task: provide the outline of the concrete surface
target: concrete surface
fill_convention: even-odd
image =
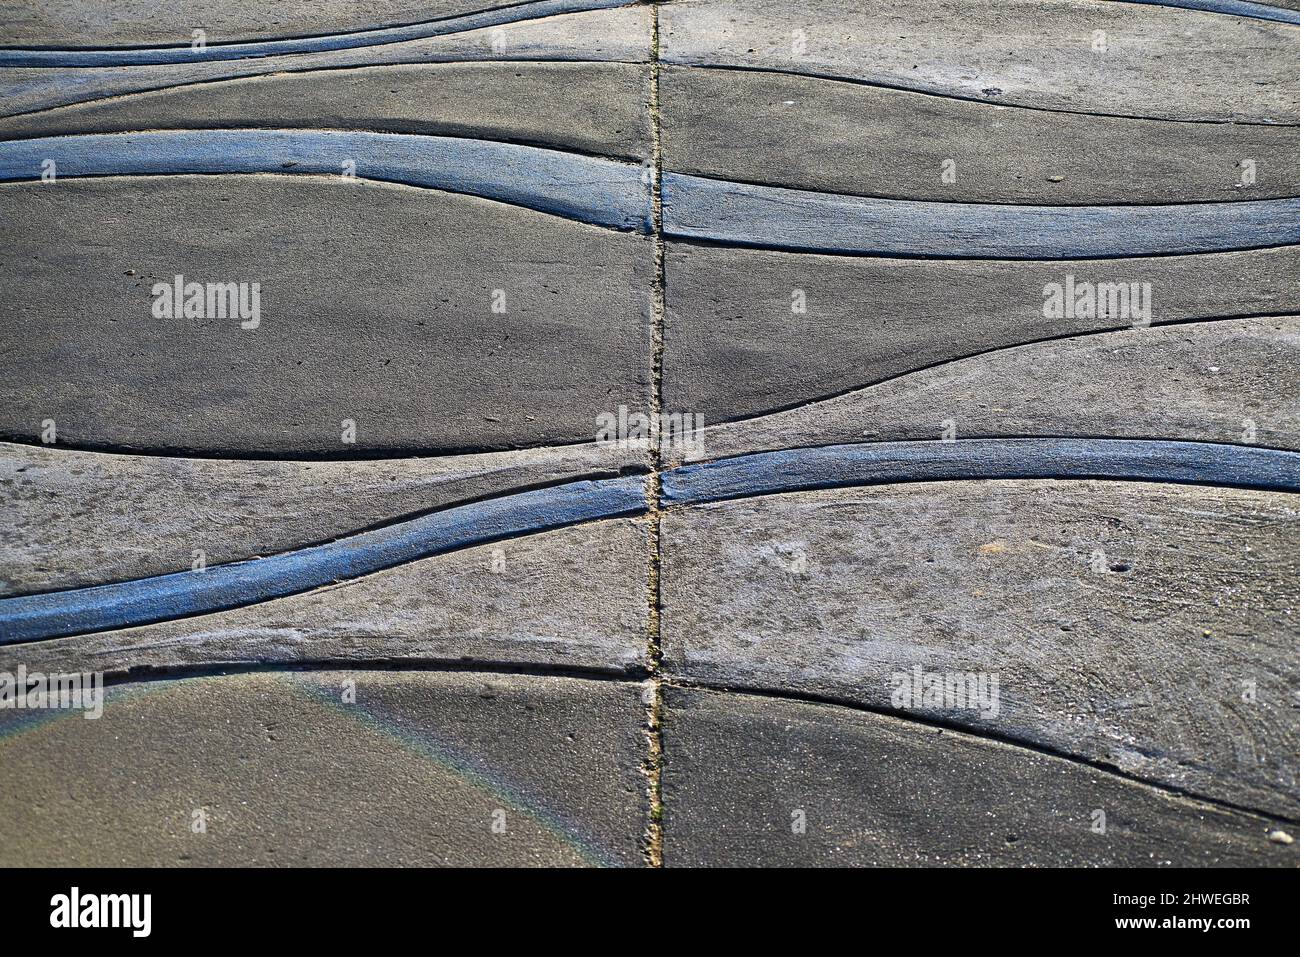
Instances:
[[[1028,260],[1185,255],[1279,246],[1300,243],[1300,198],[1172,205],[1062,206],[958,203],[868,198],[819,193],[665,173],[662,192],[664,232],[670,237],[761,248],[859,255]]]
[[[1001,0],[997,3],[954,6],[945,0],[885,0],[867,5],[850,0],[822,0],[795,8],[783,0],[685,0],[661,6],[661,59],[668,64],[764,70],[851,80],[1015,107],[1078,113],[1177,120],[1295,124],[1300,118],[1300,80],[1293,67],[1300,40],[1296,25],[1198,11],[1119,2],[1081,3],[1076,0]]]
[[[56,44],[79,47],[97,47],[189,44],[192,29],[209,28],[212,43],[349,32],[422,22],[508,6],[505,2],[472,0],[374,0],[361,7],[347,0],[171,0],[164,4],[142,0],[123,0],[108,7],[72,0],[56,0],[36,5],[17,0],[6,0],[0,6],[0,20],[6,24],[5,46]]]
[[[894,675],[912,671],[999,674],[1002,699],[999,711],[920,709],[922,715],[1044,746],[1179,788],[1294,818],[1300,808],[1296,788],[1300,740],[1289,690],[1296,682],[1295,622],[1300,576],[1300,508],[1295,494],[1136,482],[1012,480],[901,484],[767,496],[668,510],[663,520],[662,629],[666,671],[671,675],[718,685],[817,694],[879,708],[891,708]]]
[[[939,439],[950,421],[958,438],[1037,435],[1170,438],[1300,449],[1300,399],[1291,385],[1300,380],[1300,321],[1294,315],[1252,319],[1230,319],[1114,331],[1007,347],[907,373],[868,387],[765,416],[706,427],[699,449],[685,449],[686,458],[713,458],[799,446],[815,436],[820,443]]]
[[[12,115],[139,92],[242,77],[264,76],[284,72],[308,72],[383,65],[487,60],[645,62],[650,58],[651,11],[642,5],[564,14],[412,40],[327,51],[192,62],[194,58],[168,65],[59,69],[24,67],[0,68],[0,114]]]
[[[629,447],[591,444],[482,454],[347,462],[213,459],[112,454],[2,443],[0,447],[0,562],[5,571],[0,596],[83,587],[159,575],[193,568],[198,550],[203,564],[216,565],[305,548],[367,528],[398,522],[414,515],[525,489],[589,478],[611,478],[624,471],[647,467],[644,451]]]
[[[207,42],[206,30],[191,30],[189,38],[157,45],[125,47],[64,47],[48,46],[0,48],[0,65],[17,67],[72,68],[163,65],[201,61],[225,61],[281,55],[367,48],[443,35],[460,33],[559,14],[618,6],[621,0],[535,0],[454,16],[413,23],[305,36],[273,37],[243,41]]]
[[[0,781],[0,864],[7,866],[237,866],[638,865],[645,808],[641,689],[632,683],[529,676],[341,671],[245,674],[114,686],[99,720],[64,713],[53,720],[19,722],[9,710],[0,721],[0,761],[14,772]],[[195,760],[194,740],[202,740],[202,760]],[[354,702],[343,700],[350,681]]]
[[[707,424],[753,416],[850,391],[943,362],[1027,342],[1131,326],[1138,316],[1126,320],[1067,313],[1058,318],[1044,317],[1045,287],[1067,283],[1149,283],[1152,323],[1181,319],[1300,313],[1300,255],[1295,247],[1201,256],[1061,262],[1016,263],[812,255],[671,243],[666,250],[664,401],[669,410],[702,414]]]
[[[645,525],[630,518],[589,523],[438,555],[296,595],[178,620],[0,646],[0,670],[14,671],[21,663],[32,669],[122,672],[137,668],[168,668],[198,665],[340,661],[479,662],[623,671],[645,665],[647,614],[644,589],[648,551]]]
[[[1300,128],[1251,124],[1188,124],[1013,108],[937,95],[785,73],[665,67],[660,76],[665,168],[678,172],[787,187],[899,199],[966,202],[1102,205],[1120,203],[1175,203],[1293,197],[1300,193],[1300,165],[1293,160],[1300,145]],[[1243,185],[1241,160],[1254,160],[1256,181]]]
[[[649,157],[651,132],[642,104],[648,96],[649,66],[623,63],[448,63],[383,66],[280,74],[202,83],[72,105],[0,119],[0,136],[9,138],[155,129],[211,129],[245,127],[364,130],[493,139],[643,161]],[[484,97],[486,87],[501,91],[499,96]]]
[[[1287,3],[884,0],[711,0],[269,4],[258,0],[0,3],[0,171],[5,244],[0,273],[0,638],[0,670],[102,670],[115,682],[104,718],[1,709],[0,864],[598,864],[1295,865],[1296,785],[1297,377],[1300,5]],[[155,317],[153,285],[258,282],[260,319]],[[702,416],[704,442],[655,455],[648,444],[596,446],[599,417],[658,410]],[[897,696],[897,679],[917,670],[1000,683],[996,709]],[[1044,309],[1051,288],[1141,289],[1132,315]],[[555,499],[592,480],[581,523],[553,522]],[[614,495],[649,484],[633,510],[600,511]]]
[[[1021,748],[893,718],[829,705],[670,687],[666,691],[670,720],[665,723],[665,865],[671,866],[964,866],[1295,867],[1297,848],[1269,841],[1274,820],[1178,798],[1092,768]]]
[[[414,454],[591,441],[599,412],[646,407],[649,382],[650,240],[482,199],[333,177],[255,176],[175,177],[0,185],[0,209],[23,244],[7,247],[0,269],[13,293],[0,309],[5,389],[0,436],[36,440],[47,418],[57,422],[59,441],[69,445],[170,453],[313,454],[344,458],[361,453]],[[254,330],[231,318],[155,320],[151,288],[178,275],[197,282],[260,282],[262,320]],[[355,422],[355,443],[344,443],[344,420]],[[211,210],[218,220],[190,218],[192,209]]]

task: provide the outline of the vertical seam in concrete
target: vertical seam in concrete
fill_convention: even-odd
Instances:
[[[662,473],[664,465],[661,423],[664,304],[664,246],[661,193],[662,161],[659,103],[659,7],[654,1],[651,5],[651,52],[649,102],[648,107],[651,130],[652,165],[651,170],[654,273],[651,326],[651,374],[650,405],[654,458],[648,493],[647,662],[649,676],[646,686],[647,728],[647,752],[644,768],[647,777],[648,811],[644,840],[645,862],[651,867],[662,867],[663,832],[662,823],[662,741],[663,693],[661,669],[661,553],[660,549]]]

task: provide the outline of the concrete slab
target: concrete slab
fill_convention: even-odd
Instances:
[[[1133,867],[1296,866],[1297,848],[1268,841],[1273,820],[1187,800],[1072,761],[956,732],[836,706],[673,687],[665,690],[664,851],[666,866],[1129,866]]]
[[[193,56],[169,65],[57,68],[12,66],[0,68],[0,115],[12,115],[133,93],[243,77],[264,76],[286,72],[318,72],[353,67],[462,61],[585,61],[645,63],[650,59],[651,24],[649,7],[639,5],[509,21],[498,25],[397,42],[321,51],[194,62]]]
[[[208,459],[99,453],[1,443],[0,452],[0,556],[0,597],[58,589],[68,589],[160,575],[192,568],[197,561],[214,566],[298,549],[438,509],[531,488],[588,478],[609,478],[636,468],[649,468],[644,453],[624,446],[593,444],[473,455],[346,462]]]
[[[1300,244],[1300,198],[1217,203],[1079,206],[956,203],[857,197],[716,180],[671,172],[664,174],[662,196],[664,234],[703,242],[817,253],[923,257],[1033,260],[1199,254]]]
[[[1,709],[0,864],[644,864],[830,864],[1295,866],[1295,847],[1269,834],[1298,820],[1295,636],[1300,526],[1300,167],[1300,0],[1026,0],[960,5],[949,0],[385,1],[373,5],[240,2],[0,3],[0,215],[12,236],[0,268],[0,670],[103,671],[116,683],[103,719]],[[668,450],[594,445],[602,416],[658,410],[702,415],[704,441]],[[255,317],[207,306],[241,283],[258,289]],[[158,308],[177,282],[204,286],[190,317]],[[1080,287],[1129,305],[1116,313],[1074,297]]]
[[[703,415],[706,425],[754,416],[854,390],[939,363],[1026,342],[1130,326],[1137,317],[1121,320],[1086,315],[1086,310],[1063,310],[1059,318],[1046,318],[1047,290],[1067,284],[1149,283],[1152,322],[1215,317],[1300,313],[1300,254],[1295,247],[1200,256],[1057,262],[971,262],[827,256],[670,243],[666,252],[663,394],[666,409]]]
[[[716,458],[810,444],[940,439],[948,428],[953,438],[1010,437],[1027,435],[1170,439],[1249,444],[1300,451],[1300,402],[1289,385],[1300,380],[1300,319],[1292,316],[1249,319],[1229,319],[1122,330],[1041,342],[986,352],[901,375],[878,384],[776,413],[705,428],[701,442],[681,448],[686,459]]]
[[[648,99],[649,66],[623,63],[450,63],[386,66],[289,73],[193,84],[0,119],[0,137],[9,138],[155,129],[281,128],[362,130],[493,139],[636,160],[648,159],[651,136],[644,104]]]
[[[1022,109],[850,82],[768,71],[666,67],[659,73],[665,169],[715,178],[886,198],[960,202],[1052,204],[1181,203],[1300,196],[1300,165],[1293,160],[1300,145],[1300,128],[1239,124],[1188,124]],[[1247,177],[1243,160],[1254,163]]]
[[[669,64],[763,70],[842,79],[1010,106],[1078,113],[1180,120],[1295,124],[1300,118],[1300,82],[1292,67],[1300,41],[1296,25],[1187,9],[1128,3],[1078,3],[1073,0],[1012,0],[962,9],[959,16],[947,0],[893,0],[865,5],[849,0],[827,0],[793,7],[782,0],[685,0],[661,8],[661,59]]]
[[[366,47],[510,22],[614,5],[620,0],[535,0],[531,3],[495,3],[491,0],[439,0],[432,5],[414,0],[387,0],[359,9],[345,0],[327,0],[323,3],[276,3],[272,0],[221,0],[214,4],[182,0],[160,10],[154,5],[130,0],[107,11],[70,0],[59,0],[34,11],[20,3],[7,3],[0,10],[18,40],[0,53],[0,62],[22,61],[24,52],[32,65],[93,65],[97,54],[107,65],[263,56],[282,51]]]
[[[814,694],[956,724],[1047,747],[1163,784],[1284,816],[1295,816],[1298,736],[1289,689],[1295,684],[1296,535],[1300,512],[1295,494],[1139,482],[1010,480],[929,482],[795,493],[668,509],[662,521],[663,663],[670,674],[711,684]],[[925,672],[997,675],[1001,696],[999,708],[951,707],[895,698],[897,674],[908,678],[918,666]]]
[[[293,595],[208,614],[66,637],[0,645],[0,669],[12,671],[21,664],[50,671],[86,670],[119,673],[133,670],[251,663],[388,662],[470,662],[628,672],[646,667],[648,535],[642,520],[614,518],[457,550]]]
[[[211,43],[352,32],[429,21],[510,5],[506,3],[474,0],[375,0],[361,7],[347,0],[177,0],[161,5],[149,0],[123,0],[110,6],[86,3],[81,0],[55,0],[35,6],[18,0],[0,2],[0,20],[6,24],[6,46],[34,45],[92,47],[190,44],[192,30],[203,28],[211,33]]]
[[[476,450],[591,441],[600,413],[649,406],[651,240],[473,197],[331,177],[257,176],[84,179],[0,186],[0,207],[22,245],[8,247],[0,268],[11,294],[0,309],[6,388],[0,436],[35,441],[53,419],[60,444],[114,450],[340,457]],[[259,283],[260,315],[256,329],[237,318],[156,318],[156,284],[172,285],[177,275],[202,283]]]
[[[639,767],[643,745],[640,687],[630,683],[527,676],[346,671],[291,674],[243,674],[115,686],[99,720],[83,720],[80,712],[1,712],[0,761],[15,772],[0,781],[0,862],[5,866],[428,866],[639,865],[646,808],[645,782]],[[343,700],[350,682],[354,703]]]

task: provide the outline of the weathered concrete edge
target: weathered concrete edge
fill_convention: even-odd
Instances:
[[[649,232],[651,217],[650,194],[639,166],[551,149],[467,138],[358,131],[267,129],[219,129],[80,134],[0,142],[0,181],[39,181],[51,160],[56,178],[198,174],[308,174],[344,176],[345,162],[351,161],[355,179],[397,183],[472,195],[609,228]]]
[[[153,623],[234,608],[308,591],[338,581],[352,579],[427,557],[506,538],[555,529],[587,521],[645,513],[647,506],[645,480],[642,476],[574,482],[446,509],[318,546],[264,558],[119,583],[0,600],[0,646]]]
[[[92,50],[71,48],[54,49],[0,48],[0,67],[43,67],[76,68],[110,66],[156,65],[262,57],[281,54],[324,52],[382,45],[467,31],[568,13],[603,9],[626,5],[629,0],[538,0],[532,2],[451,18],[401,26],[328,35],[250,42],[208,45],[198,50],[190,46]]]
[[[932,733],[937,730],[958,736],[970,745],[1003,749],[1021,756],[1037,756],[1090,772],[1112,781],[1140,789],[1168,800],[1188,811],[1213,809],[1248,816],[1268,825],[1299,823],[1294,817],[1250,805],[1222,799],[1120,769],[1112,765],[1026,738],[997,733],[935,718],[793,688],[718,681],[669,672],[662,681],[667,692],[685,698],[702,695],[725,699],[741,698],[800,706],[862,720],[886,722],[911,732]]]
[[[835,445],[750,454],[685,466],[663,473],[662,498],[665,505],[688,505],[769,494],[894,482],[988,479],[1102,479],[1221,485],[1300,493],[1300,452],[1198,442],[1116,439],[1025,438],[1007,439],[928,440]]]
[[[1116,258],[1130,256],[1192,254],[1300,244],[1300,198],[1230,202],[1112,206],[1057,206],[963,203],[871,198],[724,181],[665,171],[662,186],[663,227],[665,236],[769,249],[819,253],[950,258],[1026,259]]]
[[[1300,11],[1296,11],[1247,0],[1125,0],[1125,2],[1186,9],[1293,24],[1300,24]]]

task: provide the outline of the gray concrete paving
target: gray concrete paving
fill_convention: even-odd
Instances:
[[[648,404],[650,240],[486,200],[401,186],[346,180],[340,177],[249,176],[68,180],[50,188],[42,184],[0,184],[0,208],[23,244],[7,247],[0,269],[14,290],[0,309],[0,348],[7,385],[0,435],[36,441],[49,418],[66,444],[140,451],[349,456],[368,451],[405,454],[591,441],[598,413]],[[260,283],[261,317],[256,329],[237,318],[156,319],[153,287],[178,275],[190,281]],[[346,421],[355,422],[354,442],[345,442]]]
[[[1275,821],[1178,798],[1091,768],[1027,750],[883,716],[828,705],[670,687],[666,691],[670,719],[665,723],[665,865],[670,866],[1126,866],[1134,867],[1296,866],[1296,847],[1269,841]]]
[[[20,664],[49,671],[66,670],[125,672],[135,668],[169,668],[202,665],[336,661],[388,661],[498,664],[627,671],[646,667],[647,605],[644,592],[648,558],[647,532],[643,520],[621,519],[594,522],[431,557],[313,591],[220,612],[152,624],[24,644],[0,645],[0,670],[14,671]]]
[[[1295,789],[1300,743],[1289,690],[1296,680],[1295,631],[1300,514],[1294,494],[1129,482],[1079,481],[974,481],[907,484],[775,495],[672,510],[663,519],[662,629],[667,673],[722,686],[817,694],[879,708],[896,708],[1033,743],[1186,790],[1292,817],[1300,810]],[[895,675],[924,672],[998,675],[1001,700],[998,708],[895,700]]]
[[[290,37],[339,34],[426,22],[512,6],[498,0],[373,0],[363,6],[344,0],[176,0],[161,5],[150,0],[124,0],[107,7],[78,0],[58,0],[33,6],[20,0],[6,0],[0,7],[0,20],[6,24],[6,45],[52,45],[86,47],[189,45],[194,29],[205,29],[212,43],[269,40]]]
[[[1170,203],[1289,197],[1300,193],[1300,165],[1293,161],[1300,143],[1300,128],[1239,124],[1189,124],[1011,108],[923,93],[778,72],[668,67],[660,72],[665,168],[686,173],[811,190],[930,201],[1053,204]],[[1242,159],[1254,160],[1255,182],[1244,185]]]
[[[1220,316],[1293,314],[1300,311],[1300,258],[1295,247],[1208,255],[1062,262],[1014,262],[827,256],[672,243],[667,251],[664,400],[670,410],[699,412],[710,423],[753,416],[856,389],[938,363],[1017,344],[1092,331],[1129,327],[1140,316],[1118,321],[1077,310],[1051,318],[1044,316],[1048,286],[1079,283],[1150,283],[1151,322]]]
[[[346,462],[212,459],[115,454],[0,443],[0,565],[5,571],[0,596],[89,586],[192,569],[196,562],[215,565],[300,549],[367,528],[396,522],[418,514],[532,487],[586,478],[604,478],[647,465],[644,449],[596,444],[470,455]]]
[[[183,60],[165,65],[137,65],[78,68],[74,71],[44,68],[16,67],[0,69],[0,115],[7,116],[134,93],[176,88],[184,85],[289,72],[309,72],[395,64],[495,61],[649,62],[651,54],[651,10],[644,6],[627,6],[521,20],[404,41],[315,52],[290,53],[225,60]],[[491,96],[483,109],[492,111]]]
[[[0,761],[13,771],[0,782],[0,864],[7,866],[235,866],[638,865],[645,806],[641,690],[636,684],[529,676],[339,671],[292,674],[246,674],[114,686],[98,720],[85,720],[76,712],[27,723],[6,710],[0,726]]]
[[[649,158],[651,133],[644,105],[648,97],[649,66],[623,63],[449,63],[366,67],[257,76],[228,81],[213,81],[79,104],[0,119],[0,136],[8,138],[151,129],[205,129],[252,126],[274,128],[347,129],[496,139],[641,161]],[[484,97],[485,87],[499,91],[499,95]]]
[[[1300,81],[1292,67],[1300,37],[1295,26],[1205,12],[1125,3],[1082,4],[1069,0],[1011,0],[956,10],[944,0],[894,0],[866,5],[849,0],[823,0],[793,9],[784,0],[685,0],[661,8],[661,59],[667,64],[763,70],[851,80],[1009,106],[1079,113],[1164,119],[1295,124],[1300,117]]]
[[[820,443],[937,439],[950,428],[953,437],[1100,436],[1240,443],[1290,449],[1300,449],[1300,402],[1290,384],[1300,380],[1300,320],[1291,315],[1137,328],[1007,347],[900,375],[876,385],[773,414],[707,427],[699,445],[683,449],[683,459],[712,458],[805,445],[814,437]]]
[[[1296,0],[1234,14],[1152,3],[1027,0],[955,6],[948,0],[746,0],[312,3],[0,3],[0,174],[0,213],[11,237],[0,260],[0,669],[99,670],[118,680],[103,718],[0,710],[0,839],[3,864],[592,864],[1295,865],[1296,800],[1296,494],[1249,489],[1255,477],[1293,474],[1300,443],[1300,269],[1290,211],[1300,191]],[[894,455],[882,442],[941,439],[953,480],[933,482],[906,449],[891,459],[896,484],[816,490],[817,450],[716,466],[751,471],[750,494],[795,476],[815,490],[685,505],[677,463],[853,442],[847,454]],[[981,436],[1133,440],[1112,481],[1065,479],[1083,461],[1060,442],[1038,480],[979,479]],[[260,320],[155,317],[154,283],[259,282]],[[656,409],[703,416],[703,445],[666,451],[593,444],[599,416]],[[618,477],[636,487],[637,507],[566,518],[541,505],[512,525],[495,508],[572,482]],[[330,143],[403,142],[408,170],[437,166],[437,180],[351,181]],[[1044,308],[1051,287],[1123,283],[1145,291],[1134,316]],[[285,589],[213,606],[189,571],[196,551],[235,583],[280,569]],[[916,670],[998,684],[995,705],[898,696]],[[382,562],[363,568],[346,555],[300,589],[295,576],[335,542],[377,528]],[[425,515],[467,534],[450,552],[412,556],[404,530]],[[830,214],[852,206],[900,225],[863,239]],[[31,601],[84,626],[31,635]],[[1178,463],[1189,486],[1139,480]],[[660,728],[648,726],[655,685],[664,691]],[[659,500],[640,515],[641,471]],[[48,146],[60,175],[38,182]]]

